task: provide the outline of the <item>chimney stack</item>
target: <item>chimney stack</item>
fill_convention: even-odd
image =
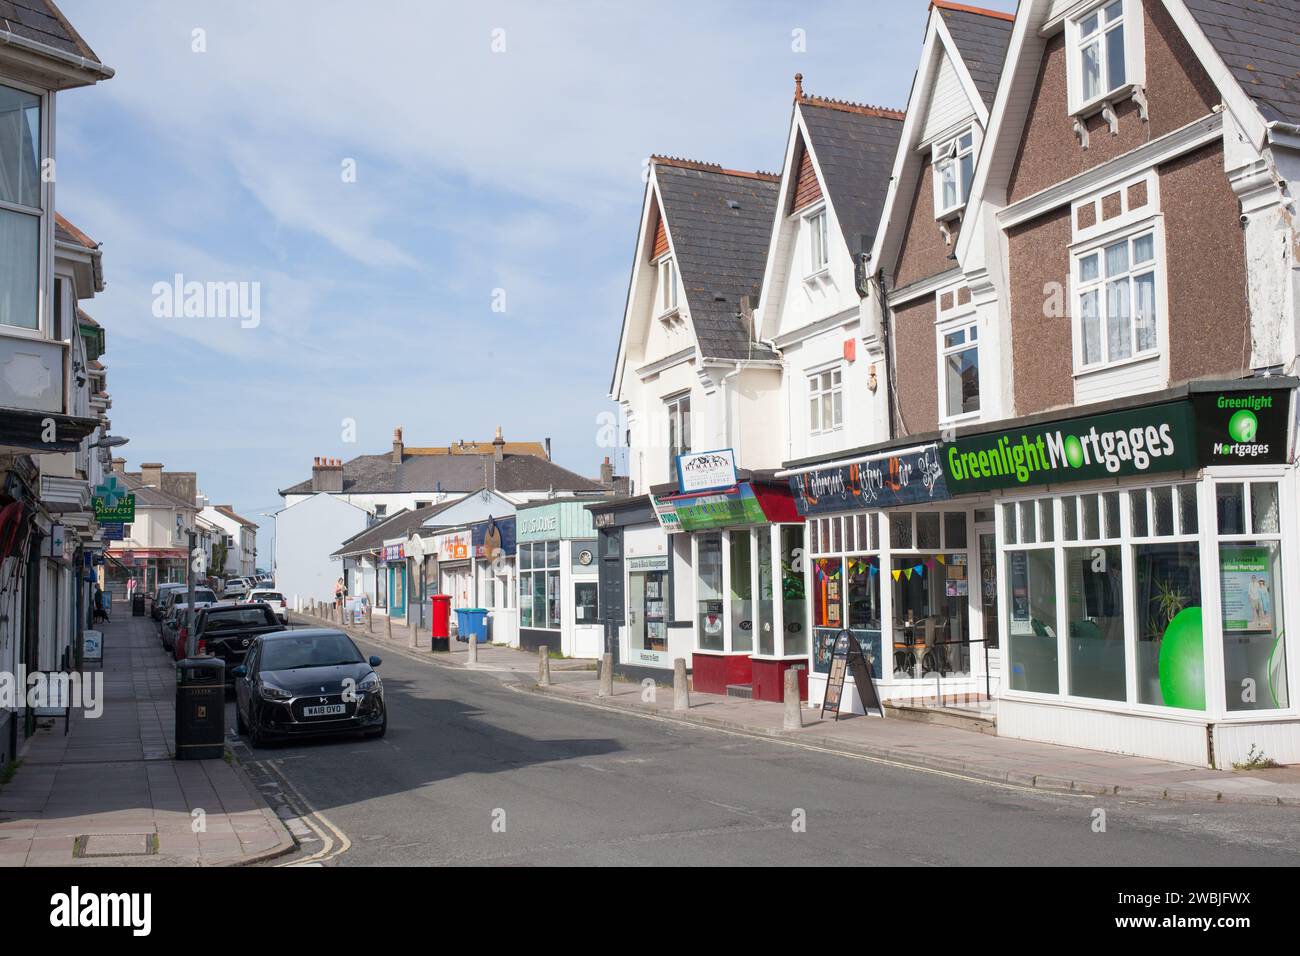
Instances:
[[[312,475],[312,493],[340,494],[343,490],[343,468],[341,460],[329,458],[316,457],[313,464]]]
[[[162,489],[162,474],[164,467],[162,463],[141,463],[141,480],[144,485]]]
[[[546,458],[549,462],[552,457],[552,441],[550,437],[546,437],[545,440],[545,446]]]
[[[614,469],[609,456],[606,455],[600,469],[600,483],[603,487],[612,488],[614,483]]]
[[[111,459],[111,471],[120,474],[126,472],[126,459],[123,457],[115,457]]]
[[[392,463],[399,466],[402,463],[404,450],[402,427],[398,426],[394,431],[392,451]]]
[[[505,443],[501,426],[497,425],[495,436],[492,443],[494,452],[494,458],[495,462],[499,463],[503,461]]]

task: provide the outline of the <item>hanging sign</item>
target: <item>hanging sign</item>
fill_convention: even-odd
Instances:
[[[736,485],[737,479],[733,449],[719,449],[721,450],[690,453],[678,455],[676,461],[678,476],[679,493],[685,494],[730,488]]]
[[[1261,389],[1249,391],[1214,391],[1195,394],[1192,399],[1198,436],[1198,457],[1201,465],[1285,464],[1289,459],[1288,435],[1292,389]]]
[[[845,465],[823,468],[791,475],[789,483],[799,514],[804,516],[848,510],[882,508],[947,500],[950,496],[937,445],[931,444],[920,450],[898,455],[887,455]]]
[[[105,522],[101,524],[102,540],[107,541],[124,540],[125,536],[125,524],[122,522]]]
[[[871,665],[856,637],[849,629],[840,632],[835,642],[821,713],[823,717],[828,709],[834,711],[837,721],[842,707],[846,674],[852,673],[864,710],[875,709],[881,717],[885,716],[871,669]]]

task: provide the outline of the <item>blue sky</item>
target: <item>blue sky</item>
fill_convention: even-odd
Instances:
[[[106,327],[113,430],[132,439],[123,451],[131,468],[155,459],[176,470],[197,470],[203,491],[260,522],[281,503],[276,490],[309,476],[312,457],[383,452],[399,424],[412,446],[488,437],[499,424],[511,440],[553,439],[556,461],[588,476],[598,472],[597,415],[610,409],[607,393],[626,294],[646,157],[653,151],[749,169],[779,169],[796,71],[809,93],[903,108],[917,66],[927,8],[923,0],[811,3],[476,3],[208,0],[62,0],[61,8],[116,76],[100,86],[59,96],[58,204],[62,212],[103,245],[107,290],[84,306]],[[188,280],[260,283],[261,325],[241,329],[238,319],[154,318],[152,286],[179,273]],[[342,441],[344,419],[356,420],[356,442]],[[496,289],[505,290],[505,313],[491,310]],[[355,160],[356,182],[343,181],[346,160]],[[207,52],[194,52],[194,30],[202,30]],[[807,49],[792,50],[797,29]]]

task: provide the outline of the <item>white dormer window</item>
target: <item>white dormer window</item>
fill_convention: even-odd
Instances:
[[[828,265],[828,234],[827,213],[824,207],[819,211],[805,218],[807,232],[809,255],[807,276],[813,276],[827,269]]]
[[[968,199],[975,166],[975,135],[973,129],[968,129],[953,138],[936,146],[933,154],[936,218],[942,218],[962,208]]]
[[[676,310],[678,306],[677,291],[677,272],[673,258],[668,255],[659,260],[657,264],[658,273],[657,314],[663,315]]]
[[[1136,0],[1106,0],[1067,20],[1068,82],[1071,113],[1078,114],[1120,97],[1133,87],[1142,86],[1144,66],[1141,30],[1141,12]]]

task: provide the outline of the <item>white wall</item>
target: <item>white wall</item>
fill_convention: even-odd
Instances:
[[[275,584],[292,607],[297,607],[311,599],[332,600],[335,582],[342,572],[342,561],[329,557],[345,539],[360,532],[366,527],[367,515],[365,511],[329,495],[318,494],[275,513]]]

